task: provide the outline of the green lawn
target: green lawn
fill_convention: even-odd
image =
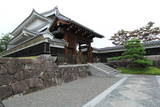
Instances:
[[[17,57],[17,59],[34,59],[38,57],[36,56],[31,56],[27,57]]]
[[[129,74],[141,74],[154,75],[160,75],[160,68],[154,67],[150,67],[143,69],[132,69],[121,67],[117,68],[117,69],[123,72],[120,73]]]

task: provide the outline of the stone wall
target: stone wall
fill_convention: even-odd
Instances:
[[[1,58],[0,61],[0,100],[4,100],[3,99],[13,95],[21,93],[26,94],[37,90],[46,88],[52,86],[60,85],[64,82],[67,82],[75,80],[79,78],[88,76],[89,75],[88,66],[84,65],[78,66],[71,66],[73,65],[67,66],[59,66],[59,67],[55,64],[55,60],[53,57],[49,56],[41,56],[35,59],[14,59],[12,58],[8,59]]]
[[[59,71],[62,77],[60,78],[62,78],[62,82],[60,83],[65,82],[69,82],[74,80],[78,80],[76,79],[86,77],[89,75],[91,75],[89,69],[88,65],[86,64],[78,64],[76,65],[61,65],[58,67],[58,71]]]
[[[147,56],[144,56],[147,58],[153,61],[153,66],[159,67],[160,69],[160,55],[151,55]]]

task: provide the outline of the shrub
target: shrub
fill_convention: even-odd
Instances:
[[[134,64],[132,65],[136,65],[135,66],[140,68],[144,67],[145,69],[145,67],[153,65],[153,61],[150,60],[145,58],[146,59],[140,59],[133,61]]]
[[[131,39],[133,40],[129,40],[124,46],[126,49],[122,54],[122,56],[111,58],[110,57],[109,61],[113,61],[124,60],[128,61],[128,67],[136,67],[140,68],[144,67],[144,68],[153,64],[153,61],[150,60],[145,58],[144,55],[146,53],[144,48],[140,42],[140,40],[136,39]]]

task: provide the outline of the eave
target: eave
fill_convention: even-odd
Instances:
[[[119,52],[126,50],[125,49],[123,45],[121,45],[119,46],[108,47],[104,48],[96,49],[92,48],[94,49],[93,52],[94,53],[106,53]],[[151,41],[142,43],[142,45],[143,45],[145,49],[158,48],[160,48],[160,40],[158,41]]]
[[[40,43],[47,42],[46,40],[48,39],[46,39],[41,35],[38,36],[30,38],[32,39],[27,40],[20,44],[19,44],[13,48],[12,48],[1,53],[0,52],[0,56],[3,56],[1,57],[6,56],[19,51],[25,49],[34,45],[36,45]]]
[[[57,7],[55,7],[55,8],[49,11],[45,12],[40,15],[42,15],[46,17],[48,17],[52,15],[56,15],[54,16],[61,20],[65,21],[71,24],[73,24],[77,26],[82,28],[83,29],[84,29],[89,32],[91,32],[93,36],[99,38],[103,38],[104,36],[92,30],[87,27],[83,26],[85,25],[80,24],[73,20],[72,20],[69,18],[60,13]]]
[[[100,34],[99,34],[96,32],[85,26],[76,22],[72,20],[70,21],[69,22],[78,26],[85,29],[93,34],[95,37],[100,38],[104,38],[104,36]]]
[[[12,34],[10,35],[17,36],[17,33],[22,30],[25,26],[33,20],[33,18],[38,18],[46,22],[47,23],[52,23],[52,21],[45,17],[40,14],[33,9],[33,10],[29,16],[15,29],[10,33]],[[14,39],[14,38],[13,37],[13,39]]]

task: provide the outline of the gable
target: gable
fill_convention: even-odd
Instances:
[[[11,35],[16,36],[20,35],[19,34],[23,29],[24,28],[29,28],[29,30],[35,29],[35,28],[40,26],[43,25],[43,26],[48,24],[52,23],[52,21],[45,17],[41,15],[34,10],[33,10],[31,14],[16,28],[11,34]],[[36,25],[37,24],[39,25]]]

